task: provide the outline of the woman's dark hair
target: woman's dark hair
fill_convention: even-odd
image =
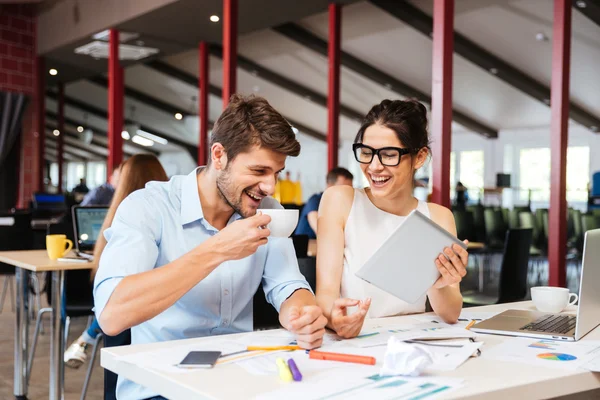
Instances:
[[[422,148],[426,148],[431,152],[428,132],[427,127],[427,111],[425,106],[416,100],[391,100],[387,99],[372,107],[365,117],[354,141],[356,143],[362,143],[366,129],[372,125],[377,124],[393,130],[398,138],[405,148],[411,149],[416,153]]]

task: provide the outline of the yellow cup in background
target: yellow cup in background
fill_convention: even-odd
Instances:
[[[63,257],[71,250],[73,246],[73,242],[67,238],[65,234],[54,234],[46,236],[46,246],[49,258],[52,260],[56,260],[61,257]],[[66,249],[65,248],[66,245],[68,245]]]

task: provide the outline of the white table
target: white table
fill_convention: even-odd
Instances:
[[[28,293],[28,286],[27,271],[38,272],[46,271],[52,273],[52,310],[50,338],[51,342],[50,350],[49,399],[54,400],[61,400],[63,392],[63,345],[64,327],[61,320],[62,296],[64,277],[64,270],[92,269],[92,263],[79,263],[52,261],[48,257],[46,250],[29,250],[27,251],[10,251],[0,252],[0,261],[15,267],[15,271],[17,287],[16,300],[16,321],[14,355],[14,394],[16,399],[25,399],[27,395],[27,387],[28,377],[27,364],[29,349],[28,339],[29,323],[26,297]]]
[[[145,351],[163,349],[183,341],[115,347],[101,349],[101,363],[103,367],[151,389],[172,400],[183,399],[231,399],[248,398],[279,388],[279,379],[275,376],[259,376],[251,375],[239,366],[232,364],[219,365],[213,369],[181,374],[165,372],[127,363],[118,357]],[[448,394],[447,399],[483,399],[490,400],[551,398],[600,388],[600,374],[579,370],[573,371],[567,370],[535,367],[527,364],[494,361],[481,358],[470,359],[456,370],[439,374],[443,376],[465,379],[465,387]],[[506,309],[534,309],[531,301],[504,305],[497,305],[468,309],[474,311],[502,311]],[[398,322],[414,323],[415,319],[410,316],[397,317],[371,320],[367,324],[388,324],[397,326]],[[485,342],[482,352],[494,345],[505,341],[506,337],[491,335],[482,335],[481,340]],[[582,340],[600,339],[600,329],[596,329]],[[208,337],[188,340],[204,343],[212,339]]]

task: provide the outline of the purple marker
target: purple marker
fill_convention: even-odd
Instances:
[[[302,375],[299,370],[296,364],[292,358],[291,357],[288,361],[288,365],[292,374],[294,381],[301,381],[302,379]]]

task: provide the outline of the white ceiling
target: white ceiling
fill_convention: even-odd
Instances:
[[[549,87],[551,78],[552,32],[552,0],[456,0],[455,29],[466,37]],[[342,50],[428,94],[431,90],[432,40],[367,1],[343,6]],[[550,108],[460,56],[454,55],[453,103],[455,109],[498,130],[545,126],[550,125]],[[239,54],[323,95],[327,95],[327,59],[268,28],[246,34],[239,38]],[[571,97],[574,102],[600,118],[600,82],[597,71],[600,64],[600,28],[573,9],[573,34],[571,76]],[[254,93],[265,97],[289,120],[298,122],[315,131],[325,134],[327,126],[327,115],[324,107],[238,68],[238,91],[247,94]],[[185,112],[196,113],[197,105],[191,99],[199,94],[196,88],[138,64],[126,70],[126,85],[180,108]],[[362,114],[384,98],[401,98],[398,94],[343,67],[341,77],[341,100],[344,105]],[[197,117],[176,121],[173,116],[127,98],[125,116],[132,119],[130,105],[136,106],[133,118],[143,124],[177,137],[191,144],[197,144]],[[106,108],[106,90],[88,82],[76,82],[68,86],[68,95],[101,108]],[[166,57],[163,61],[194,76],[198,77],[198,59],[197,48]],[[325,12],[295,22],[326,41],[328,33],[328,16]],[[341,116],[340,132],[343,139],[352,140],[360,122]],[[222,81],[221,60],[210,56],[210,84],[220,87]],[[217,120],[222,108],[221,97],[210,95],[209,116],[212,121]],[[431,0],[413,1],[412,3],[431,15]],[[105,130],[106,122],[89,117],[90,122]],[[548,36],[550,41],[536,41],[535,35],[541,32]],[[178,147],[170,145],[155,147],[160,151],[172,151]],[[67,109],[67,115],[82,118],[75,110]],[[465,131],[464,127],[454,123],[453,132]]]

